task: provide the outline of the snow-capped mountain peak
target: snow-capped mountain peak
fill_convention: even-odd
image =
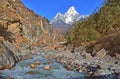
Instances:
[[[71,6],[65,14],[66,15],[72,15],[79,14],[76,10],[74,6],[72,6],[72,8]]]
[[[64,15],[65,19],[65,23],[68,24],[72,24],[77,21],[79,20],[75,20],[79,17],[81,16],[79,14],[74,7],[73,5],[72,7],[70,7],[66,13]]]
[[[80,20],[81,19],[80,15],[76,10],[74,6],[71,6],[68,10],[68,11],[64,13],[66,14],[57,13],[53,20],[52,19],[51,24],[54,24],[54,22],[58,22],[56,21],[60,20],[64,22],[69,25],[71,25],[76,22]]]
[[[73,6],[69,8],[67,12],[69,13],[74,12],[76,12],[76,10],[74,6]]]
[[[51,22],[52,25],[58,30],[60,31],[58,32],[65,33],[68,28],[73,24],[78,21],[82,21],[84,19],[88,17],[88,15],[80,15],[77,11],[74,6],[71,6],[64,14],[58,13],[56,15]]]
[[[72,6],[68,9],[71,10],[75,10],[75,8],[76,7]]]
[[[62,27],[67,28],[76,22],[80,21],[88,17],[88,15],[80,15],[77,11],[74,6],[71,6],[68,10],[68,11],[63,14],[59,13],[56,14],[56,15],[51,22],[52,25],[56,27]]]

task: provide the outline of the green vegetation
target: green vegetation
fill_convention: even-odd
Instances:
[[[111,30],[114,31],[115,31],[115,29],[120,27],[119,25],[118,27],[120,20],[119,21],[120,17],[120,1],[118,0],[105,0],[105,1],[102,6],[103,7],[99,9],[98,12],[95,13],[90,16],[90,17],[83,21],[75,24],[71,30],[72,31],[67,32],[66,37],[66,38],[68,42],[76,45],[80,45],[82,43],[86,42],[90,42],[98,39],[100,36],[105,34],[111,31]]]

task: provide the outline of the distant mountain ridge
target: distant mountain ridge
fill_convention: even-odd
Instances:
[[[56,14],[56,15],[51,22],[51,23],[58,31],[62,33],[70,27],[70,26],[79,21],[81,21],[89,16],[87,15],[80,15],[76,10],[74,6],[73,6],[69,8],[68,11],[63,14],[59,13]],[[63,29],[65,30],[60,30]]]

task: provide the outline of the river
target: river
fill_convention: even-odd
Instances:
[[[7,70],[4,70],[0,71],[0,75],[2,76],[0,79],[12,78],[15,79],[88,79],[86,78],[85,77],[85,73],[81,73],[74,71],[70,71],[66,70],[62,64],[58,63],[54,60],[50,60],[46,59],[43,57],[44,53],[42,53],[36,56],[33,56],[33,59],[29,59],[22,61],[21,61],[18,63],[16,65],[13,69],[9,70],[5,69]],[[35,63],[35,61],[39,61],[42,63],[36,67],[38,68],[33,69],[28,66],[32,63]],[[46,65],[48,65],[52,67],[52,69],[50,70],[45,70],[42,68]]]

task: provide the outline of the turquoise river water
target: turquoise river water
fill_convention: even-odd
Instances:
[[[43,54],[40,54],[36,56],[33,56],[33,59],[30,59],[22,61],[16,64],[16,65],[13,69],[9,70],[5,69],[7,70],[0,71],[0,75],[2,76],[0,79],[5,79],[11,77],[9,78],[18,79],[88,79],[86,78],[85,77],[85,73],[81,73],[73,71],[70,71],[66,70],[62,64],[58,63],[54,60],[50,60],[43,58]],[[42,63],[36,67],[38,68],[33,69],[28,66],[32,63],[35,63],[35,61],[39,61]],[[52,67],[52,69],[50,70],[45,70],[42,68],[46,65],[48,65]],[[30,72],[32,73],[29,73]]]

